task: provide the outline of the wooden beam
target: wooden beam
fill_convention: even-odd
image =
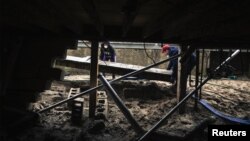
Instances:
[[[91,20],[92,20],[94,24],[96,29],[100,34],[100,36],[103,36],[104,34],[104,27],[102,22],[100,18],[99,12],[98,11],[97,6],[94,1],[95,0],[87,0],[83,1],[84,3],[82,5],[88,15],[90,19]]]
[[[162,29],[164,30],[164,32],[163,37],[166,38],[174,36],[178,36],[180,31],[186,31],[186,30],[193,22],[200,21],[199,17],[207,17],[203,15],[205,14],[203,13],[208,13],[212,14],[211,10],[212,12],[214,8],[215,7],[219,7],[221,4],[221,2],[212,2],[208,0],[202,0],[198,2],[185,8],[180,10],[181,11],[180,14],[175,20],[167,22]]]
[[[80,12],[81,8],[79,5],[80,5],[78,1],[73,2],[71,1],[63,0],[57,1],[59,0],[50,0],[46,1],[36,1],[37,4],[38,5],[33,8],[40,7],[42,7],[41,11],[43,11],[47,15],[52,17],[52,20],[54,17],[56,24],[56,26],[60,27],[60,29],[64,29],[64,30],[69,31],[71,31],[67,33],[74,33],[75,37],[76,35],[78,36],[82,34],[82,28],[83,28],[81,19],[77,16],[76,11],[79,10]],[[42,18],[44,22],[45,21],[47,20]],[[38,14],[37,17],[41,18]]]
[[[149,1],[151,0],[126,0],[126,1],[123,7],[122,6],[123,20],[123,32],[122,36],[125,37],[127,33],[134,21],[141,7]]]
[[[199,84],[199,80],[200,70],[200,64],[199,66],[200,62],[200,53],[198,48],[196,51],[196,69],[195,76],[196,74],[195,79],[195,88],[197,88]],[[198,110],[198,100],[199,96],[198,98],[199,94],[199,91],[196,91],[195,96],[196,97],[194,107],[195,110]]]
[[[123,18],[123,35],[122,35],[123,37],[126,36],[127,33],[129,28],[132,24],[137,14],[138,8],[138,0],[126,0],[126,1],[122,8]]]
[[[144,66],[142,66],[127,64],[112,62],[104,62],[102,61],[98,63],[99,65],[99,71],[109,73],[121,75],[126,75],[124,74],[130,73],[137,70],[144,68]],[[56,65],[60,66],[69,67],[75,68],[82,69],[90,70],[90,65],[89,58],[83,59],[85,58],[71,56],[67,56],[67,58],[66,60],[62,59],[57,59],[56,61]],[[169,81],[170,81],[171,73],[172,72],[164,69],[151,68],[139,74],[135,75],[136,77],[144,79],[156,80]]]
[[[38,1],[29,1],[25,3],[25,4],[19,1],[14,1],[16,2],[10,1],[4,1],[1,8],[2,8],[3,13],[7,13],[2,15],[1,18],[3,25],[6,25],[12,27],[16,27],[17,29],[21,29],[26,31],[27,33],[24,35],[28,35],[28,32],[33,32],[40,31],[41,33],[41,29],[55,33],[57,33],[61,32],[61,30],[57,24],[56,18],[51,15],[48,11],[43,8],[43,5],[39,5]]]
[[[90,84],[90,88],[96,87],[98,84],[97,77],[98,79],[98,41],[92,41],[91,44],[91,65]],[[95,117],[96,103],[96,97],[97,91],[94,91],[94,92],[90,94],[89,99],[89,116],[90,118],[94,118]]]
[[[177,71],[178,69],[177,80],[177,102],[180,102],[186,95],[187,79],[188,75],[187,70],[188,61],[187,61],[188,59],[184,62],[181,63],[179,62],[180,58],[178,58],[178,67]],[[182,104],[184,105],[179,108],[179,113],[182,114],[185,112],[185,104]],[[186,52],[187,46],[181,46],[181,52],[184,53]]]
[[[222,34],[220,33],[225,32],[231,31],[236,29],[235,28],[239,29],[237,24],[236,23],[234,27],[234,23],[240,21],[238,20],[242,20],[247,19],[246,14],[249,8],[245,5],[247,5],[246,1],[234,2],[222,1],[220,1],[216,2],[207,2],[199,4],[196,9],[192,8],[193,12],[190,11],[188,15],[187,16],[182,18],[178,21],[174,23],[174,26],[166,26],[166,28],[164,28],[165,32],[164,37],[168,38],[172,36],[181,36],[185,38],[191,34],[195,34],[198,36],[202,35],[195,32],[203,32],[205,35],[210,33],[213,32],[213,33],[219,31],[218,34]],[[225,26],[219,27],[217,31],[213,28],[221,25],[218,24],[222,24],[229,25],[229,23],[231,27],[229,29],[225,29]],[[227,35],[225,36],[232,35],[239,35],[237,34],[227,34],[227,33],[222,36]],[[246,32],[239,32],[239,34],[248,33]],[[244,22],[239,22],[243,24],[247,22],[246,21]],[[241,29],[245,29],[242,26],[241,27]],[[203,9],[201,10],[195,10],[197,9]],[[245,25],[244,25],[245,27],[249,27]],[[248,24],[249,25],[249,21]]]
[[[152,19],[152,20],[149,21],[144,28],[144,30],[143,37],[146,38],[150,37],[153,34],[159,31],[165,27],[169,24],[172,24],[173,21],[177,19],[175,18],[182,16],[184,12],[182,12],[187,10],[188,6],[194,4],[189,1],[181,0],[177,0],[173,3],[169,3],[171,4],[164,2],[163,4],[163,2],[159,4],[159,10],[161,10],[160,14],[159,15],[155,15]]]
[[[248,37],[250,36],[250,32],[249,25],[250,23],[248,19],[237,18],[233,18],[233,21],[225,22],[224,21],[211,24],[206,26],[200,27],[200,29],[195,30],[191,33],[185,33],[184,37],[185,36],[187,40],[201,38],[203,38],[203,40],[209,39],[210,41],[214,40],[215,41],[222,42],[228,38],[229,43],[230,42],[233,42],[239,40],[243,41],[247,39],[241,38],[244,37]]]
[[[162,35],[163,39],[166,39],[174,37],[186,37],[184,36],[180,36],[184,33],[185,33],[187,34],[196,30],[201,30],[204,28],[200,28],[211,24],[230,19],[233,20],[233,18],[246,13],[246,2],[239,2],[241,3],[236,2],[221,1],[215,2],[207,0],[202,0],[192,4],[188,3],[187,4],[183,3],[179,6],[177,5],[170,8],[172,14],[170,15],[166,13],[163,13],[167,16],[158,16],[159,18],[155,20],[145,28],[144,37],[147,37],[160,30],[164,30],[164,34]],[[243,10],[239,10],[239,6],[243,8]],[[238,6],[235,6],[236,4],[237,3]]]

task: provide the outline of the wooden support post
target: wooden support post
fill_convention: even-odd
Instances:
[[[195,88],[197,88],[199,84],[199,71],[200,65],[199,64],[200,60],[199,62],[200,58],[200,52],[198,48],[196,51],[196,71],[195,75],[196,73],[195,80]],[[198,110],[198,97],[199,91],[196,91],[195,96],[197,99],[195,99],[195,103],[194,108],[196,110]]]
[[[204,63],[205,51],[203,47],[202,52],[201,65],[201,69],[200,78],[200,82],[204,81],[203,80],[204,70]],[[201,89],[199,91],[199,99],[201,99],[202,93],[202,86]],[[223,61],[222,59],[221,63]]]
[[[178,65],[177,82],[177,102],[179,102],[184,98],[186,94],[187,80],[188,75],[187,70],[187,65],[189,64],[187,64],[189,57],[181,63],[179,62],[180,58],[178,60]],[[185,104],[182,104],[184,105],[179,108],[179,113],[182,114],[185,112]],[[181,46],[181,48],[180,52],[185,53],[186,49],[187,51],[187,46]]]
[[[90,88],[96,87],[98,84],[96,83],[98,83],[97,79],[98,75],[98,41],[92,41],[91,44],[91,62],[90,66],[91,64],[90,73],[91,73],[90,76]],[[94,91],[90,94],[89,101],[89,116],[90,118],[94,118],[95,117],[96,101],[96,96],[97,92],[96,90]]]

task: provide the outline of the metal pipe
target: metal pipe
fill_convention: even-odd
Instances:
[[[113,82],[121,80],[127,77],[135,75],[140,73],[146,70],[155,66],[157,66],[161,64],[171,60],[174,59],[175,59],[181,56],[181,54],[177,54],[179,55],[176,55],[172,57],[166,59],[151,65],[145,67],[139,70],[134,71],[130,73],[124,75],[111,81],[109,81],[109,83],[113,83]],[[76,98],[84,95],[98,89],[102,87],[103,86],[102,84],[100,85],[92,88],[78,94],[68,99],[63,100],[50,106],[39,111],[38,112],[38,113],[42,113],[50,110],[51,109],[52,109],[60,105],[68,102],[71,101]]]
[[[106,89],[108,90],[110,96],[111,96],[118,107],[127,119],[138,134],[141,134],[145,132],[143,130],[134,118],[128,109],[120,98],[116,92],[105,78],[102,74],[99,74],[98,76],[101,81]]]
[[[167,119],[181,106],[195,93],[210,79],[212,75],[209,76],[196,88],[187,95],[173,108],[159,121],[148,131],[141,137],[136,141],[142,141],[147,137],[154,131],[161,126],[161,124],[165,122],[166,118]],[[217,67],[212,73],[216,73],[219,69],[233,58],[239,53],[239,50],[236,50],[235,52]]]

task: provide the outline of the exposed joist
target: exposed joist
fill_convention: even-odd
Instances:
[[[160,30],[164,31],[163,38],[167,39],[180,36],[180,33],[187,32],[191,32],[194,30],[187,30],[190,28],[195,28],[205,24],[209,24],[209,22],[214,21],[226,19],[229,16],[238,15],[236,14],[240,12],[237,10],[232,10],[238,7],[229,7],[230,6],[235,6],[232,3],[227,5],[228,2],[229,1],[218,1],[200,0],[202,1],[198,1],[195,3],[182,3],[180,7],[177,6],[179,5],[172,6],[169,11],[170,12],[174,14],[163,13],[163,16],[158,16],[159,18],[147,26],[144,31],[144,37],[148,37],[152,35],[154,33]],[[228,11],[227,6],[231,9],[231,14],[228,14]],[[240,2],[243,3],[245,2]],[[237,4],[240,5],[242,4]]]
[[[183,12],[182,11],[188,7],[190,5],[192,5],[192,3],[188,1],[182,0],[178,0],[173,3],[169,3],[169,4],[165,2],[159,3],[159,10],[162,12],[159,12],[159,15],[155,15],[146,25],[144,28],[143,35],[144,39],[145,38],[151,37],[150,36],[164,28],[166,24],[170,24],[168,23],[176,19],[177,17],[182,16]]]
[[[126,0],[126,1],[122,8],[123,18],[123,33],[122,35],[123,37],[127,35],[127,33],[134,21],[141,7],[149,1],[151,0]]]
[[[111,73],[113,74],[124,75],[143,68],[143,66],[132,65],[119,63],[109,62],[103,63],[105,62],[99,62],[99,71],[102,72]],[[155,80],[170,81],[171,73],[171,71],[163,70],[165,69],[159,69],[153,68],[146,71],[136,75],[136,77],[146,79]],[[83,58],[78,57],[68,56],[66,60],[61,59],[57,59],[56,61],[56,65],[63,66],[71,67],[74,68],[90,70],[90,62],[85,60],[85,62]]]
[[[102,21],[101,21],[99,13],[97,7],[96,2],[95,4],[94,0],[86,0],[82,2],[85,2],[83,3],[82,4],[82,5],[89,17],[92,21],[95,26],[96,30],[100,33],[100,36],[103,36],[104,34],[104,27]]]
[[[236,1],[232,0],[219,0],[215,1],[207,0],[156,0],[148,2],[150,0],[128,0],[116,1],[110,0],[106,1],[92,0],[75,0],[71,1],[67,0],[41,0],[27,1],[25,4],[16,0],[4,0],[2,8],[2,30],[11,30],[17,33],[17,30],[30,32],[28,34],[34,34],[43,35],[39,32],[46,33],[51,32],[57,34],[80,39],[88,39],[103,40],[101,35],[105,33],[105,39],[124,41],[149,41],[158,42],[167,41],[176,43],[177,42],[181,43],[191,41],[207,41],[222,40],[247,41],[249,38],[249,22],[243,20],[249,17],[249,0]],[[120,15],[122,5],[126,6],[124,15]],[[240,15],[242,19],[237,19]],[[122,37],[121,33],[126,36]],[[241,22],[234,21],[235,19]]]
[[[207,0],[202,0],[195,2],[196,1],[192,1],[193,3],[186,1],[186,3],[178,3],[181,5],[174,5],[170,8],[171,10],[165,12],[167,13],[162,13],[162,16],[158,16],[161,17],[154,21],[155,22],[148,25],[145,29],[144,37],[147,37],[151,35],[159,30],[161,30],[165,31],[165,34],[163,34],[163,39],[165,36],[169,36],[174,37],[174,35],[172,33],[188,26],[188,25],[184,23],[191,21],[195,18],[197,17],[197,15],[201,14],[205,11],[211,10],[212,8],[218,4],[219,3],[209,1]]]
[[[122,8],[123,18],[123,35],[121,36],[126,36],[127,33],[129,28],[133,22],[137,14],[138,8],[138,0],[126,0],[126,1]]]
[[[82,34],[82,28],[83,30],[82,24],[79,19],[78,19],[74,10],[75,9],[80,9],[80,6],[77,5],[81,5],[76,2],[73,3],[69,1],[65,0],[48,0],[44,2],[38,1],[43,4],[42,5],[47,7],[50,12],[55,15],[57,15],[53,17],[57,19],[57,21],[58,21],[62,22],[62,26],[67,30],[78,36]]]
[[[28,32],[33,33],[40,32],[41,29],[49,31],[54,33],[58,33],[62,30],[56,25],[57,23],[56,19],[49,14],[48,14],[46,10],[43,9],[43,5],[39,5],[36,1],[29,1],[25,3],[25,6],[22,1],[18,1],[8,0],[10,1],[5,1],[1,4],[3,4],[1,11],[5,14],[1,15],[1,19],[3,24],[1,26],[14,27],[23,30],[23,29],[28,31],[27,34],[29,36]],[[14,32],[18,32],[15,28]],[[5,29],[6,27],[2,29],[6,30]]]
[[[250,28],[247,28],[250,24],[250,21],[247,19],[243,19],[239,17],[238,19],[236,18],[233,20],[229,22],[220,22],[209,25],[204,27],[199,30],[196,30],[192,32],[187,33],[183,36],[185,36],[187,40],[196,40],[209,41],[210,39],[210,42],[226,42],[237,45],[237,44],[241,44],[245,43],[246,44],[250,42],[248,39],[244,39],[243,37],[250,37]],[[246,28],[242,28],[245,27],[247,27]]]
[[[164,25],[162,29],[164,30],[163,38],[167,38],[175,36],[178,36],[180,31],[186,31],[186,29],[194,22],[202,20],[198,18],[203,17],[205,17],[204,13],[208,12],[211,13],[215,7],[219,7],[221,3],[219,2],[212,2],[207,0],[203,0],[191,5],[187,8],[180,10],[182,14],[176,18],[172,21],[170,21],[165,24]]]
[[[245,15],[247,11],[246,3],[242,2],[235,2],[235,3],[224,1],[219,1],[221,2],[213,3],[209,2],[205,3],[203,7],[199,6],[200,9],[205,9],[201,11],[198,10],[186,17],[183,17],[179,22],[175,22],[173,26],[168,26],[165,30],[164,38],[168,38],[172,36],[182,36],[186,38],[188,37],[186,35],[192,34],[196,32],[200,32],[204,31],[205,28],[208,28],[204,34],[207,34],[215,31],[210,28],[219,23],[221,23],[230,24],[231,28],[230,30],[234,29],[234,24],[231,24],[231,22],[234,22],[238,20],[242,20],[239,17],[241,16],[242,19],[247,18]],[[241,8],[239,10],[239,4]],[[228,30],[223,31],[228,32]],[[236,27],[238,25],[236,24],[235,24]]]

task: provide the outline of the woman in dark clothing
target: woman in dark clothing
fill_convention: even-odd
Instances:
[[[103,42],[101,45],[101,47],[100,60],[105,61],[116,62],[116,54],[114,49],[110,44],[109,42]],[[115,76],[115,75],[113,74],[112,76],[114,80]],[[102,74],[105,75],[105,73]]]

